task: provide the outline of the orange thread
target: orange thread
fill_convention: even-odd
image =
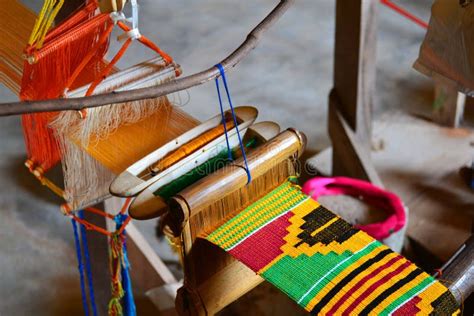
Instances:
[[[90,50],[78,66],[70,77],[65,86],[65,90],[68,90],[70,87],[76,80],[79,75],[84,69],[90,61],[94,56],[96,52],[94,50]],[[100,46],[106,43],[108,40],[113,28],[113,24],[110,24],[105,31],[101,36],[99,39],[97,44]]]
[[[102,34],[108,30],[113,23],[108,14],[91,17],[91,6],[86,6],[87,10],[78,12],[71,18],[73,21],[59,26],[51,31],[48,35],[44,46],[38,50],[30,46],[26,50],[33,58],[36,63],[30,64],[27,60],[24,65],[20,96],[21,100],[40,100],[56,98],[62,95],[66,86],[80,86],[92,82],[103,67],[103,59],[109,43],[104,40],[99,43],[97,38],[103,38]],[[28,159],[41,164],[45,172],[60,161],[60,150],[53,131],[49,127],[49,123],[59,114],[56,112],[49,112],[45,113],[29,114],[22,116],[22,122],[28,155]],[[92,50],[93,56],[88,63],[82,61]],[[78,78],[72,83],[67,83],[72,75]],[[78,67],[82,67],[82,71],[78,71]],[[54,38],[51,34],[57,34]],[[79,76],[74,72],[80,72]]]
[[[172,57],[166,53],[162,50],[150,40],[142,34],[141,37],[137,39],[143,44],[156,52],[165,60],[167,64],[171,64],[173,61]],[[131,30],[131,28],[122,22],[119,21],[117,24],[122,30],[127,31],[127,32]]]
[[[122,46],[120,49],[107,66],[90,86],[86,92],[86,96],[90,96],[98,85],[103,81],[113,68],[114,66],[120,59],[124,54],[130,45],[132,41],[133,40],[129,38]]]
[[[205,132],[201,135],[195,138],[174,151],[168,154],[162,159],[150,168],[153,173],[157,173],[166,169],[183,159],[185,157],[193,153],[220,136],[224,134],[224,124],[219,124],[218,126],[209,130]],[[234,125],[234,121],[230,120],[226,122],[227,130],[233,129]]]

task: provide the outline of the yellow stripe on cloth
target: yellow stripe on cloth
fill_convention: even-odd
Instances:
[[[386,290],[390,288],[396,281],[404,278],[408,276],[409,274],[417,269],[417,267],[413,265],[410,265],[389,282],[387,282],[383,284],[375,290],[372,292],[366,297],[364,299],[354,311],[354,314],[360,314],[361,311],[369,304],[373,301],[381,294]],[[400,291],[397,291],[396,294],[400,295]],[[395,268],[389,270],[391,271],[391,272],[395,270]],[[397,265],[397,269],[399,266],[401,265]],[[403,262],[402,263],[402,264],[406,262],[407,261]]]
[[[335,313],[344,311],[357,298],[369,287],[377,281],[401,265],[404,261],[402,258],[388,268],[381,271],[365,282],[350,296],[344,301],[336,311]],[[393,259],[401,255],[395,253],[391,253],[380,261],[379,264],[370,266],[370,267],[361,273],[348,284],[343,290],[339,292],[333,300],[332,305],[336,303],[345,295],[347,291],[351,289],[356,285],[363,279],[373,273],[382,266],[386,264]]]
[[[367,259],[366,257],[362,257],[349,266],[336,276],[332,278],[330,282],[310,301],[306,307],[307,310],[312,310],[316,304],[330,292],[333,288],[335,286],[339,283],[353,271],[363,264]],[[330,302],[326,305],[321,312],[324,314],[328,312],[336,301],[333,296]],[[387,248],[384,245],[383,247],[379,247],[372,252],[371,251],[371,256],[375,256]]]

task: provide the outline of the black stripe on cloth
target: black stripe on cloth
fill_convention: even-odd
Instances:
[[[404,278],[395,283],[394,285],[387,289],[378,296],[372,301],[361,311],[360,315],[367,315],[375,308],[387,298],[392,294],[394,293],[414,279],[418,276],[424,272],[418,268],[417,268],[409,274]]]
[[[365,262],[351,272],[333,287],[318,303],[311,311],[312,314],[316,314],[320,313],[323,308],[329,303],[331,299],[333,299],[338,292],[339,292],[349,283],[362,272],[368,269],[369,267],[378,262],[388,255],[394,252],[389,249],[385,249],[379,253],[375,256]]]
[[[334,241],[341,243],[345,241],[355,234],[359,230],[353,228],[350,224],[339,218],[337,220],[327,227],[313,236],[314,232],[319,228],[313,228],[316,226],[306,225],[301,225],[306,227],[297,237],[301,240],[294,246],[297,247],[304,243],[308,244],[311,247],[318,243],[323,243],[321,244],[328,245]]]

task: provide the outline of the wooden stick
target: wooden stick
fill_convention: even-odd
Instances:
[[[155,98],[203,84],[219,76],[219,70],[214,66],[206,70],[180,79],[173,80],[167,83],[153,87],[137,89],[121,92],[115,92],[87,97],[66,99],[55,99],[39,101],[30,101],[7,103],[0,104],[0,116],[6,116],[30,113],[70,110],[77,110],[111,104],[121,103],[138,100]],[[244,42],[232,53],[221,62],[222,65],[226,71],[230,70],[253,50],[257,45],[264,33],[273,26],[296,0],[281,0],[279,4],[251,31]]]
[[[184,219],[197,215],[199,209],[201,210],[213,202],[245,186],[248,180],[242,157],[231,165],[216,171],[180,192],[177,196],[173,197],[171,201],[186,206],[182,211],[191,211],[191,214],[179,214],[178,210],[174,211],[175,215],[179,215]],[[300,156],[304,149],[306,142],[306,136],[303,134],[293,129],[287,129],[268,142],[251,151],[247,157],[248,167],[253,179],[257,178],[261,176],[271,169],[290,157],[295,153]]]

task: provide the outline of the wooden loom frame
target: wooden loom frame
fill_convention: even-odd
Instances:
[[[370,160],[371,110],[373,100],[375,69],[375,25],[377,0],[355,0],[350,2],[338,0],[336,6],[336,46],[335,53],[334,86],[329,98],[329,133],[334,144],[333,163],[334,173],[368,180],[381,186],[382,184]],[[14,102],[0,105],[0,116],[20,114],[26,112],[39,112],[47,110],[68,110],[160,96],[206,82],[218,76],[217,69],[213,67],[200,73],[153,88],[78,99],[73,101],[56,100],[33,102]],[[263,32],[267,29],[293,4],[295,0],[282,0],[277,8],[248,36],[246,42],[222,62],[225,68],[232,68],[255,47]],[[139,241],[136,246],[145,258],[145,264],[140,266],[148,267],[158,275],[163,282],[175,282],[171,275],[160,275],[157,255],[143,249],[143,239]],[[455,266],[462,267],[453,273],[453,279],[461,280],[473,255],[470,249],[471,256],[467,261],[457,254],[446,271],[456,270]],[[91,251],[92,259],[96,262],[106,264],[107,260],[99,258],[105,253],[106,241],[95,241]],[[101,288],[104,268],[95,263],[95,270],[100,272],[96,277]],[[454,287],[466,289],[466,282],[455,283]],[[472,237],[463,250],[473,246]],[[350,38],[346,34],[354,33],[358,35]],[[97,296],[109,298],[98,291]],[[88,218],[92,222],[97,222],[97,218]],[[105,290],[109,286],[107,280]],[[144,275],[146,280],[150,275]],[[135,239],[131,233],[131,239]]]
[[[336,22],[334,64],[334,86],[329,97],[328,129],[332,144],[332,174],[338,176],[348,176],[369,181],[381,187],[383,184],[372,163],[371,156],[372,110],[375,91],[376,49],[377,10],[378,0],[354,0],[350,1],[336,0]],[[447,285],[460,303],[474,291],[474,268],[472,264],[474,260],[474,233],[448,261],[443,268],[443,279],[452,281]],[[451,92],[452,98],[450,102],[456,105],[455,113],[447,116],[456,122],[460,105],[458,94]],[[356,36],[347,36],[352,33]],[[436,89],[441,88],[437,84]]]

